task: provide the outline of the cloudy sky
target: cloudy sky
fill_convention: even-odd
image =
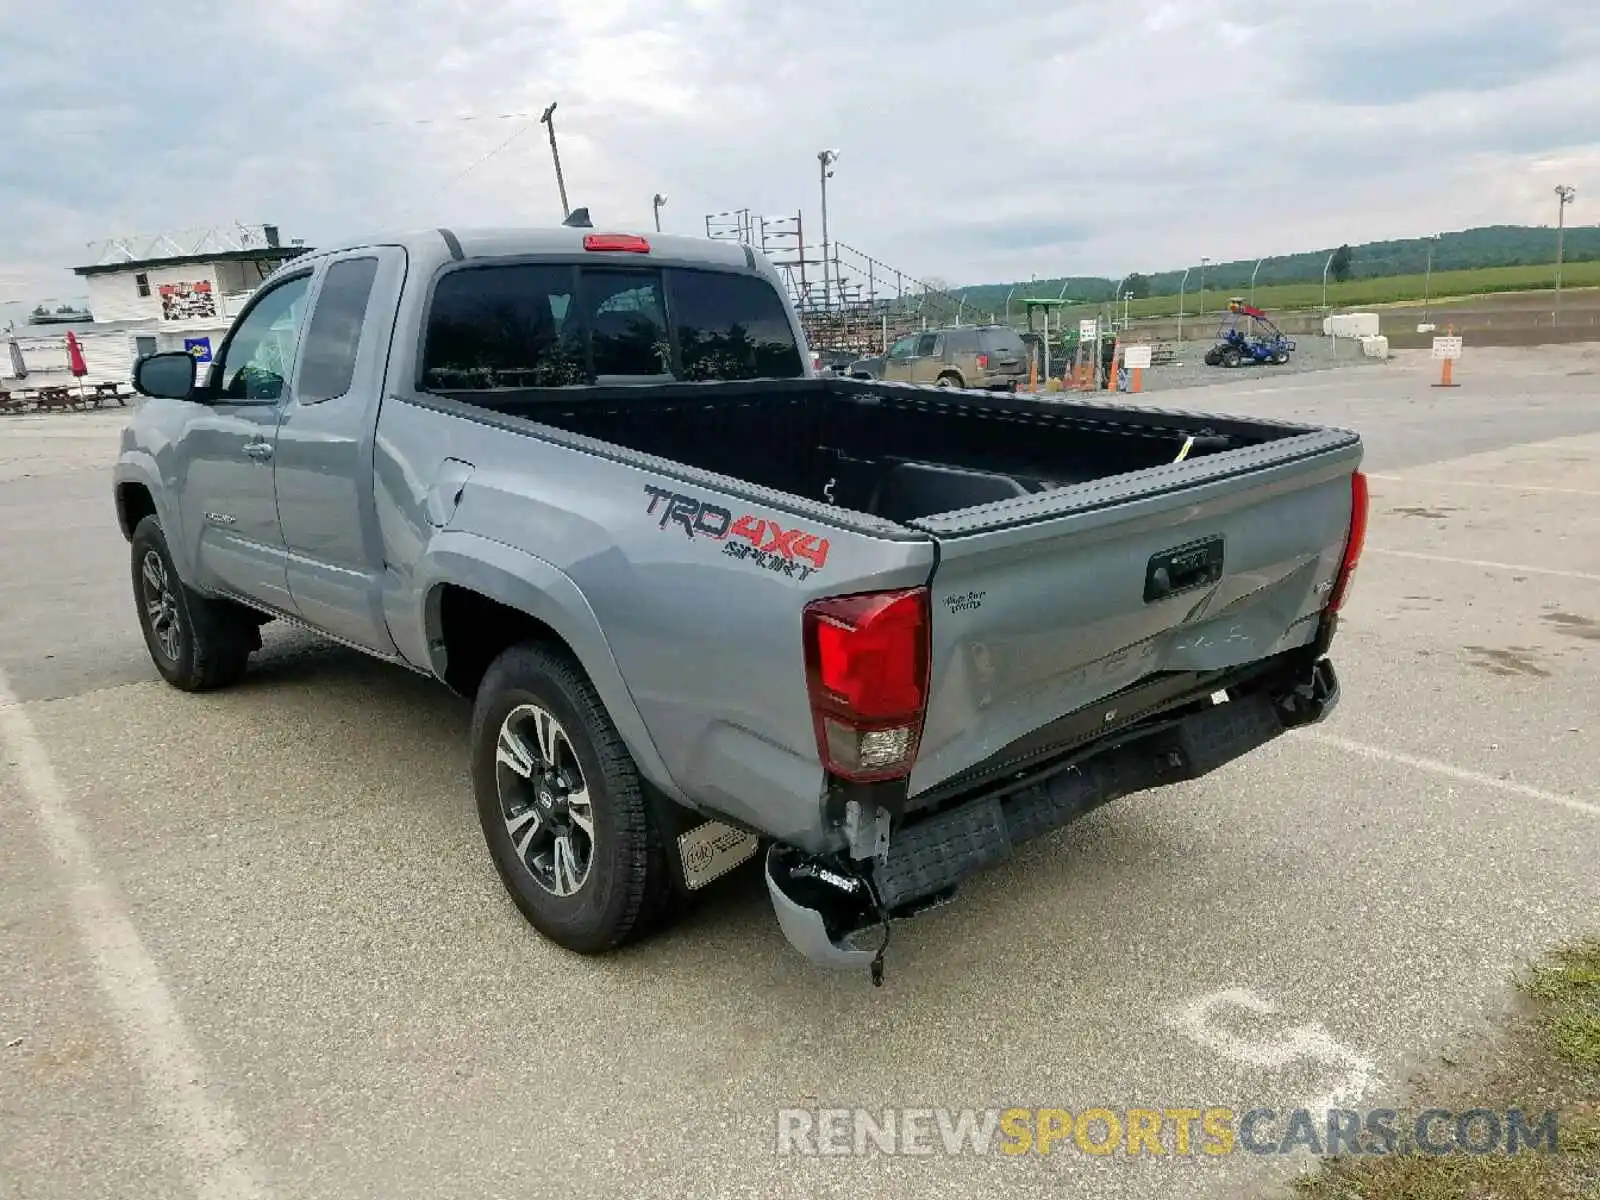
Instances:
[[[265,220],[310,243],[403,225],[555,222],[561,216],[540,110],[552,99],[569,194],[604,226],[649,226],[653,193],[665,192],[668,229],[702,232],[705,213],[737,208],[818,218],[818,149],[841,151],[829,194],[832,235],[902,269],[957,283],[1150,269],[1502,222],[1552,222],[1556,183],[1576,184],[1575,223],[1600,219],[1600,26],[1592,0],[1179,0],[862,3],[857,0],[225,0],[148,5],[94,0],[0,0],[0,305],[81,295],[69,272],[91,240],[116,235]]]

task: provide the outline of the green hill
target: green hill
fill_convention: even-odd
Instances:
[[[1552,286],[1556,234],[1554,228],[1503,225],[1442,234],[1434,245],[1433,263],[1435,295],[1459,294],[1474,274],[1493,268],[1524,268],[1514,274],[1528,288]],[[1359,294],[1395,293],[1395,300],[1421,296],[1420,279],[1427,265],[1429,239],[1415,238],[1351,244],[1350,284],[1369,284]],[[988,284],[952,288],[973,309],[1003,313],[1008,292],[1014,300],[1023,296],[1059,297],[1065,284],[1067,299],[1099,303],[1110,300],[1122,279],[1091,277],[1059,277],[1031,282]],[[1286,298],[1291,284],[1297,300],[1306,295],[1304,285],[1314,286],[1317,297],[1302,302],[1319,304],[1323,267],[1335,247],[1265,258],[1256,277],[1258,303],[1272,304],[1261,289],[1285,287],[1277,296]],[[1247,294],[1255,259],[1207,264],[1205,282],[1207,293]],[[1579,226],[1566,229],[1563,258],[1569,263],[1600,262],[1600,226]],[[1180,269],[1144,274],[1145,286],[1134,291],[1150,297],[1176,296],[1184,272]],[[1376,281],[1405,276],[1418,276],[1418,287],[1385,288]],[[1189,273],[1187,291],[1197,292],[1201,281],[1198,262]],[[1568,271],[1563,276],[1572,285],[1580,282]],[[1580,272],[1590,282],[1594,273]]]

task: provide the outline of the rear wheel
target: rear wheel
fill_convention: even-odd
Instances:
[[[585,954],[603,953],[658,925],[671,899],[670,871],[661,835],[635,764],[585,674],[567,655],[545,645],[525,644],[507,649],[490,667],[477,693],[471,734],[473,783],[483,835],[502,882],[523,915],[541,934],[565,948]]]
[[[952,373],[946,373],[940,375],[936,381],[936,386],[944,388],[960,388],[964,387],[964,382],[959,375]]]
[[[168,683],[184,691],[208,691],[235,683],[245,672],[249,655],[261,646],[259,624],[254,615],[227,601],[206,598],[184,585],[176,570],[160,524],[153,515],[140,520],[131,539],[132,582],[140,625],[154,665]]]

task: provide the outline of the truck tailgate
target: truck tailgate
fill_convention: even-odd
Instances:
[[[1311,642],[1341,563],[1352,515],[1352,477],[1362,457],[1357,435],[1323,430],[1284,440],[913,522],[935,539],[939,553],[932,581],[931,682],[921,747],[910,783],[910,799],[996,756],[1013,742],[1159,671],[1220,671]],[[1128,716],[1109,711],[1107,724]]]

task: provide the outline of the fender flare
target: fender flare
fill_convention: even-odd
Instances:
[[[195,575],[177,511],[161,481],[155,458],[146,451],[126,452],[114,463],[112,484],[113,498],[119,527],[125,538],[130,540],[134,530],[122,505],[121,488],[129,485],[142,487],[151,497],[157,519],[164,533],[169,553],[180,578],[191,585]]]
[[[461,531],[442,531],[432,538],[416,570],[415,585],[422,607],[421,619],[430,669],[437,678],[444,678],[446,663],[442,636],[441,601],[446,584],[464,588],[539,620],[561,637],[592,683],[643,777],[675,802],[693,807],[671,778],[622,675],[598,619],[577,584],[555,565],[508,544]]]

